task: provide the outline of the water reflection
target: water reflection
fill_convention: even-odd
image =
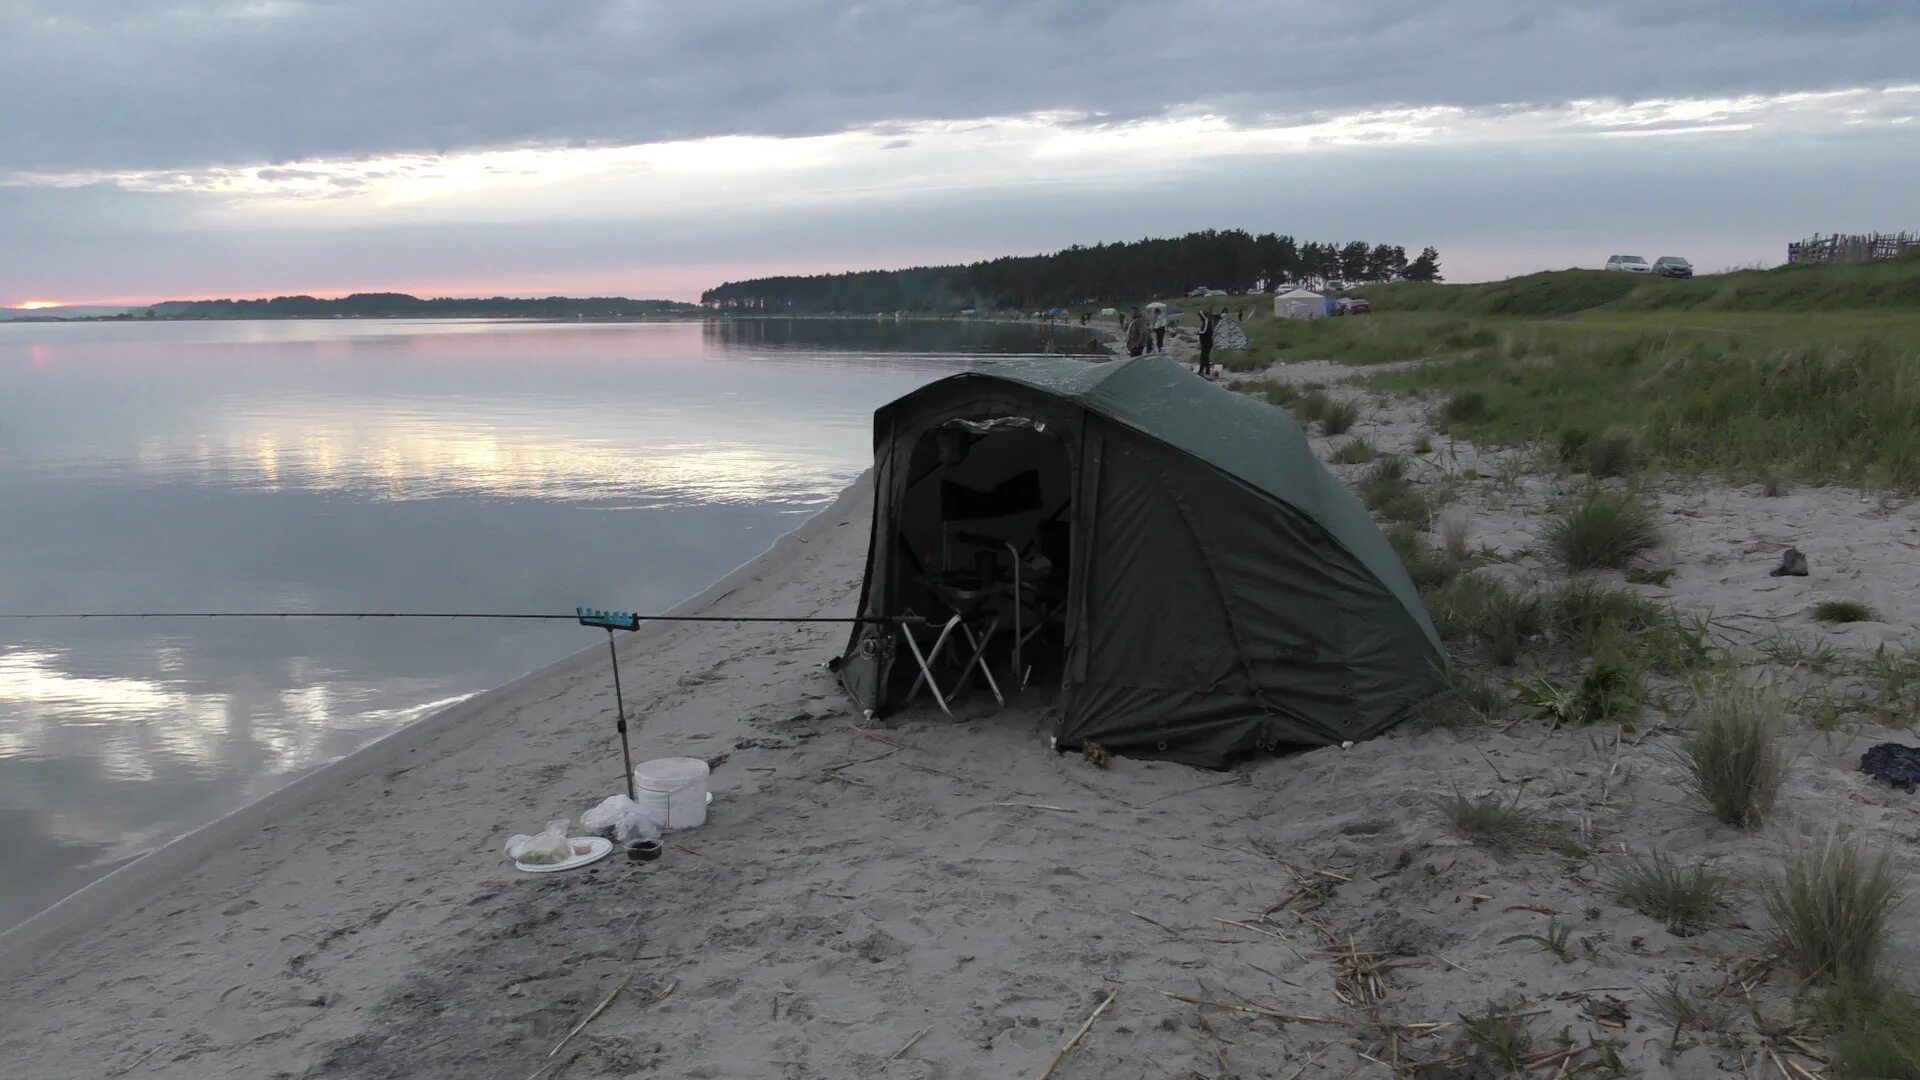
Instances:
[[[818,321],[652,324],[341,323],[0,325],[0,611],[160,609],[567,610],[577,603],[658,610],[752,556],[865,466],[873,407],[986,351],[1032,348],[1026,328]],[[589,632],[560,623],[95,623],[0,623],[0,928],[10,924],[108,869],[443,705],[592,643]]]

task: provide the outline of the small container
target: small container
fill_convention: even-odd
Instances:
[[[660,840],[651,840],[643,839],[630,842],[625,849],[630,860],[638,862],[649,862],[659,859],[663,849]]]

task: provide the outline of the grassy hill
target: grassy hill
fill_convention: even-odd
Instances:
[[[1463,285],[1403,283],[1366,287],[1350,294],[1367,296],[1377,311],[1420,311],[1470,315],[1566,316],[1605,307],[1623,311],[1687,310],[1692,311],[1810,312],[1899,308],[1920,311],[1920,257],[1876,263],[1828,266],[1802,265],[1701,276],[1686,280],[1644,277],[1597,270],[1547,271],[1495,282]]]
[[[1274,320],[1269,297],[1228,298],[1229,308],[1248,307],[1250,350],[1222,357],[1235,370],[1257,370],[1277,361],[1331,360],[1355,365],[1426,359],[1424,364],[1375,377],[1382,388],[1439,395],[1471,405],[1435,411],[1443,428],[1483,442],[1575,446],[1610,427],[1630,433],[1658,465],[1673,471],[1710,471],[1741,478],[1781,477],[1920,491],[1920,258],[1873,264],[1789,267],[1672,281],[1593,271],[1560,271],[1471,286],[1399,284],[1356,290],[1374,303],[1376,315],[1304,321]]]

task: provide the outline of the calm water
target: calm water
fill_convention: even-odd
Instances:
[[[187,610],[569,611],[576,603],[645,611],[666,608],[758,553],[866,466],[874,407],[985,353],[1035,350],[1033,328],[967,324],[802,321],[621,324],[334,322],[0,325],[0,612]],[[564,623],[0,622],[0,930],[141,853],[251,801],[437,708],[594,643],[594,632]]]

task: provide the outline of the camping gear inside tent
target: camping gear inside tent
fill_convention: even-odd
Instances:
[[[1323,317],[1331,311],[1329,301],[1322,295],[1303,288],[1296,288],[1274,296],[1274,313],[1277,318],[1302,319],[1311,319]]]
[[[1065,359],[997,362],[937,381],[882,407],[875,415],[875,506],[860,615],[925,617],[925,625],[861,623],[834,668],[859,706],[879,716],[929,698],[936,706],[977,676],[997,695],[1025,686],[1059,688],[1054,745],[1069,749],[1094,741],[1110,751],[1218,766],[1245,752],[1343,743],[1384,732],[1446,684],[1446,654],[1398,557],[1353,495],[1317,460],[1296,422],[1278,408],[1215,386],[1161,355],[1100,364]]]

